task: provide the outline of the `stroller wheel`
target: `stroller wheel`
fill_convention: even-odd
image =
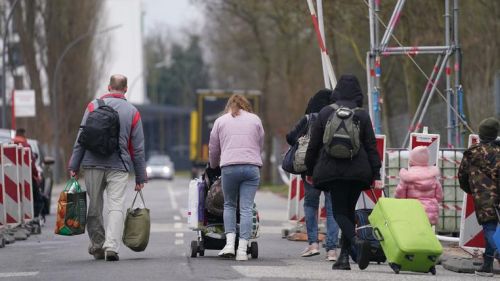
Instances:
[[[199,253],[199,255],[200,257],[204,256],[205,252],[204,250],[200,250]]]
[[[196,241],[192,241],[191,244],[191,257],[193,258],[197,257],[198,251],[198,242]],[[200,255],[201,257],[201,254]]]
[[[286,239],[287,238],[289,234],[289,230],[287,229],[282,229],[281,234],[283,239]]]
[[[258,246],[257,242],[251,242],[250,247],[250,252],[251,256],[253,259],[257,259],[258,257]]]

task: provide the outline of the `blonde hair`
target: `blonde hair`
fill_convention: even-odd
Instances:
[[[237,94],[233,94],[229,99],[225,108],[224,114],[225,113],[231,113],[232,116],[235,117],[240,114],[240,109],[242,109],[248,112],[253,113],[252,107],[250,103],[244,96]]]

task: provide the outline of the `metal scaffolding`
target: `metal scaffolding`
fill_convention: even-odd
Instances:
[[[407,146],[410,133],[416,131],[422,127],[422,122],[435,92],[439,91],[437,85],[445,72],[446,82],[447,131],[447,141],[448,147],[462,147],[464,143],[460,121],[465,125],[463,110],[463,93],[461,83],[461,55],[459,41],[458,16],[458,0],[453,0],[453,11],[450,10],[450,0],[445,0],[445,10],[444,14],[445,20],[444,45],[440,46],[403,46],[398,42],[399,46],[395,47],[389,46],[389,42],[398,23],[406,1],[398,0],[387,26],[380,19],[380,0],[368,0],[370,33],[370,50],[366,56],[369,111],[373,121],[376,133],[382,134],[382,107],[383,103],[380,97],[381,61],[382,57],[396,55],[404,55],[410,58],[417,55],[437,55],[437,59],[430,75],[425,75],[428,80],[416,112],[413,117],[404,141],[402,147]],[[381,39],[380,22],[386,27]],[[454,61],[454,69],[450,68],[452,57]]]

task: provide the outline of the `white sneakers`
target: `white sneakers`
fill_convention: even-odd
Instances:
[[[248,240],[243,239],[239,239],[239,243],[238,248],[236,254],[236,260],[239,261],[244,261],[248,260],[247,248],[248,246]]]
[[[236,234],[234,233],[227,233],[226,236],[226,244],[224,248],[219,252],[218,256],[227,258],[231,258],[235,256],[235,244]]]
[[[337,259],[336,251],[334,250],[329,250],[328,252],[327,250],[326,260],[329,261],[336,261]]]
[[[310,245],[301,253],[302,258],[303,257],[308,257],[315,256],[320,254],[319,247],[318,243],[314,243]]]
[[[247,247],[248,249],[248,240],[243,239],[239,239],[238,250],[237,248],[236,255],[235,254],[235,244],[236,234],[234,233],[227,233],[226,236],[226,244],[224,248],[219,252],[218,256],[226,258],[232,258],[236,256],[236,260],[240,261],[244,261],[248,260]]]

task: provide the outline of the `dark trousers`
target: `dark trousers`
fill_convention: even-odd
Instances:
[[[338,224],[342,232],[342,249],[350,249],[350,245],[354,245],[355,231],[355,207],[362,190],[363,185],[361,183],[354,181],[335,181],[332,185],[330,192],[332,200],[333,212],[334,218]]]

